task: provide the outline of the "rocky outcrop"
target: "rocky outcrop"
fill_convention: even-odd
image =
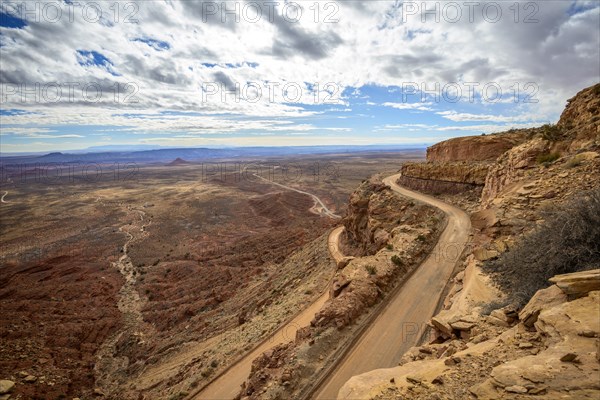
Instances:
[[[536,167],[538,163],[537,160],[541,154],[548,154],[550,150],[550,144],[539,136],[511,149],[498,158],[497,162],[492,165],[489,170],[482,193],[481,201],[484,208],[492,200],[498,196],[505,188],[524,177],[529,169]]]
[[[413,202],[403,201],[385,185],[374,180],[367,180],[362,183],[350,197],[348,214],[344,221],[346,232],[345,240],[347,246],[356,248],[361,256],[374,254],[388,243],[391,231],[400,223],[405,221],[407,216],[404,212]]]
[[[528,130],[515,130],[500,134],[463,137],[450,139],[436,144],[427,149],[427,162],[456,162],[465,161],[469,162],[486,161],[492,161],[511,148],[523,142],[526,138]]]
[[[577,95],[570,99],[557,124],[566,137],[572,140],[570,148],[573,152],[581,148],[593,146],[600,146],[600,83],[580,91]]]
[[[486,318],[453,316],[449,321],[456,321],[454,331],[468,328],[476,334],[441,343],[432,343],[410,350],[403,358],[399,367],[372,371],[352,378],[340,390],[338,398],[374,398],[379,400],[403,398],[419,399],[446,398],[510,399],[523,395],[539,395],[551,399],[570,399],[597,398],[600,394],[600,372],[598,366],[600,347],[600,291],[579,292],[583,296],[569,302],[565,293],[556,285],[537,293],[518,316],[525,318],[512,327],[490,324]],[[599,270],[573,274],[572,279],[590,284],[582,287],[592,287]],[[504,310],[495,310],[494,314],[505,314]],[[535,313],[537,320],[532,325],[531,318]],[[452,323],[444,322],[449,328]]]
[[[446,193],[449,194],[462,193],[466,191],[473,190],[480,194],[484,184],[490,164],[486,163],[450,162],[445,163],[431,162],[426,163],[407,163],[403,164],[398,182],[402,186],[425,193],[436,194]]]
[[[550,279],[550,282],[555,284],[566,294],[571,298],[577,298],[585,295],[591,291],[600,291],[600,270],[588,271],[558,275]]]

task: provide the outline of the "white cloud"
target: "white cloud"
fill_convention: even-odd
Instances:
[[[431,111],[434,110],[430,107],[429,106],[433,103],[402,103],[386,102],[381,105],[388,107],[391,107],[396,109],[405,110]]]
[[[539,118],[534,115],[523,115],[511,116],[497,115],[481,114],[463,113],[459,113],[455,111],[443,111],[435,113],[445,118],[457,122],[471,122],[475,121],[494,122],[512,122],[535,121],[539,121]]]
[[[510,8],[515,2],[490,2],[503,5],[503,18],[494,24],[482,18],[482,10],[489,1],[479,1],[473,23],[468,21],[466,8],[461,21],[453,23],[446,20],[422,22],[418,13],[404,21],[403,10],[396,1],[358,2],[318,2],[319,16],[316,24],[313,3],[304,4],[301,22],[291,23],[279,17],[269,22],[266,13],[255,24],[242,20],[237,24],[230,16],[226,23],[203,12],[206,2],[192,1],[173,2],[137,1],[116,4],[121,8],[117,19],[111,2],[94,2],[102,7],[103,21],[91,22],[82,16],[84,2],[72,6],[74,19],[70,22],[65,3],[62,18],[55,22],[30,20],[24,29],[1,28],[2,63],[0,81],[6,87],[75,83],[79,85],[72,98],[64,92],[60,101],[52,102],[42,96],[23,102],[18,95],[2,101],[2,108],[42,112],[37,115],[3,115],[3,125],[37,126],[72,125],[114,125],[140,133],[159,132],[222,133],[253,129],[271,132],[316,131],[317,125],[311,118],[323,113],[305,105],[321,104],[331,94],[331,83],[339,105],[348,106],[351,98],[366,98],[364,90],[354,90],[348,98],[341,97],[344,89],[373,85],[385,87],[414,83],[419,87],[450,82],[477,82],[479,92],[486,83],[494,82],[509,96],[518,83],[520,93],[527,82],[536,83],[538,103],[517,105],[518,116],[495,115],[484,107],[482,113],[450,111],[438,114],[453,122],[477,121],[520,124],[556,118],[567,100],[580,89],[598,81],[600,65],[598,22],[600,8],[595,2],[539,1],[535,24],[522,21],[530,12],[527,1],[518,1],[518,22]],[[244,86],[251,82],[263,86],[258,102],[221,100],[220,93],[205,102],[202,97],[201,85],[218,80]],[[370,98],[368,104],[423,112],[424,117],[434,110],[433,103],[400,103]],[[94,51],[110,60],[110,68],[89,65],[93,59],[90,53],[78,54],[77,50]],[[287,101],[281,88],[290,83],[302,87],[296,102]],[[99,101],[89,101],[82,88],[101,88],[103,95]],[[162,110],[196,112],[202,115],[166,115],[156,113]],[[324,23],[331,10],[327,4],[337,6],[336,23]],[[266,82],[279,83],[271,98]],[[133,11],[138,23],[125,22],[124,18]],[[124,117],[123,113],[139,113],[156,117]],[[574,3],[584,11],[570,15]],[[154,40],[152,45],[140,42],[139,38]],[[308,89],[314,82],[319,84],[319,91]],[[40,8],[55,0],[36,2]],[[244,7],[247,3],[234,2],[227,5]],[[444,3],[429,1],[426,8]],[[285,3],[279,2],[278,14]],[[164,41],[168,49],[158,46]]]

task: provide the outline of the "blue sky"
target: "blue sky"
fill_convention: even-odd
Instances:
[[[600,5],[594,1],[563,1],[513,2],[481,2],[470,21],[468,9],[459,1],[456,8],[443,8],[443,2],[417,2],[403,1],[351,2],[279,2],[271,11],[261,2],[229,1],[226,6],[234,13],[225,13],[220,2],[201,1],[171,2],[36,2],[26,10],[4,2],[0,14],[0,85],[0,143],[2,152],[71,150],[100,145],[145,144],[168,146],[220,146],[364,144],[430,144],[450,137],[488,133],[555,122],[568,99],[580,89],[600,81]]]

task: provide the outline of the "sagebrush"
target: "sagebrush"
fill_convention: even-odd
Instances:
[[[486,262],[483,268],[491,274],[494,280],[516,305],[524,305],[536,291],[549,286],[548,279],[555,275],[593,269],[600,267],[600,188],[581,195],[564,205],[546,213],[544,217],[545,222],[525,237],[512,249],[504,253],[497,259]]]

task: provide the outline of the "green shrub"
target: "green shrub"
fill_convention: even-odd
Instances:
[[[397,266],[402,266],[403,264],[403,263],[402,259],[398,256],[397,255],[393,255],[391,258],[392,263],[396,265]]]
[[[574,168],[580,166],[582,163],[582,158],[577,155],[576,155],[568,161],[565,165],[568,168]]]
[[[552,153],[549,153],[539,154],[536,159],[538,164],[548,164],[552,163],[558,159],[559,157],[560,159],[560,154],[556,152]]]
[[[365,268],[369,275],[375,275],[377,272],[376,267],[371,265],[366,265]]]
[[[554,142],[560,140],[562,137],[562,129],[558,126],[554,124],[547,124],[540,127],[542,138],[548,141]]]
[[[560,208],[547,212],[544,216],[545,221],[532,232],[524,237],[514,248],[502,254],[495,260],[491,260],[483,264],[484,271],[490,272],[494,281],[508,296],[512,303],[520,306],[525,304],[537,290],[550,286],[548,279],[556,275],[598,268],[598,260],[600,260],[600,189],[596,189],[576,197]]]
[[[393,245],[388,243],[386,246],[386,249],[389,250],[393,250]]]

